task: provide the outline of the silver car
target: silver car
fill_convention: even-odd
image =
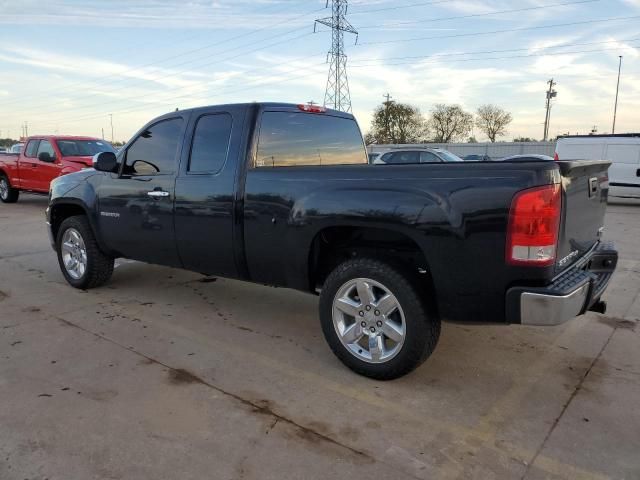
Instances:
[[[389,151],[385,153],[373,153],[369,154],[369,162],[372,164],[408,164],[433,163],[464,162],[461,158],[444,149],[438,148],[420,148],[416,149],[401,149]]]

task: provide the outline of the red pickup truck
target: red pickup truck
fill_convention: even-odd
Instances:
[[[98,138],[74,136],[48,136],[33,136],[28,138],[20,154],[0,154],[0,200],[4,203],[13,203],[17,201],[20,191],[48,194],[50,182],[57,177],[93,166],[92,159],[94,154],[106,151],[115,152],[108,142]]]

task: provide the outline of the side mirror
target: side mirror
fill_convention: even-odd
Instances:
[[[95,170],[100,171],[106,172],[113,173],[117,172],[118,165],[116,155],[112,152],[101,152],[93,156],[93,165]]]
[[[55,157],[51,156],[49,152],[42,152],[38,154],[38,160],[44,162],[48,163],[52,163],[55,161]]]

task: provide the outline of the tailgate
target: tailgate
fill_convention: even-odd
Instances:
[[[560,272],[571,265],[589,251],[602,235],[608,194],[608,176],[607,172],[611,162],[599,160],[586,160],[582,161],[557,161],[562,176],[563,192],[563,205],[556,260],[556,272]]]

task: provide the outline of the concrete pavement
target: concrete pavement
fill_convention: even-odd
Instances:
[[[621,253],[620,265],[607,293],[608,315],[589,314],[559,327],[445,325],[435,354],[419,370],[395,382],[377,382],[355,375],[340,364],[324,342],[317,317],[317,298],[297,292],[243,283],[121,260],[109,285],[83,293],[66,285],[47,241],[43,215],[45,198],[24,195],[18,204],[0,206],[0,479],[253,479],[370,477],[399,479],[640,478],[640,253],[640,205],[609,205],[606,237],[615,241]]]

